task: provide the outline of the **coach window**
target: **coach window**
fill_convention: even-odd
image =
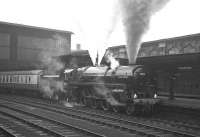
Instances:
[[[27,83],[30,84],[30,76],[27,76]]]
[[[15,83],[15,75],[12,75],[12,83]]]
[[[25,76],[25,83],[28,83],[27,78],[27,76]]]
[[[4,83],[8,82],[7,81],[7,76],[5,74],[4,79]]]
[[[12,83],[12,77],[14,76],[10,75],[10,77],[9,82]]]
[[[21,83],[21,75],[18,75],[18,83]]]
[[[4,75],[2,75],[2,83],[4,83]]]
[[[15,83],[16,81],[16,77],[17,76],[13,75],[13,80],[12,78],[13,81],[11,82]]]
[[[4,83],[4,75],[2,75],[2,83]]]
[[[11,83],[14,83],[15,79],[15,76],[13,75],[11,75]]]
[[[21,83],[23,83],[23,75],[21,75]]]
[[[11,75],[10,78],[10,83],[14,83],[13,82],[14,78],[13,80],[13,75]]]
[[[11,83],[15,82],[14,81],[14,75],[11,75]]]
[[[10,80],[11,76],[9,74],[8,79],[8,83],[10,83]]]
[[[9,82],[12,83],[12,77],[14,76],[10,75],[10,77]]]
[[[18,79],[17,82],[20,83],[20,75],[18,75]]]
[[[6,77],[7,80],[7,83],[9,83],[9,75],[7,75],[7,79]]]
[[[31,83],[31,76],[29,76],[29,83]]]
[[[15,83],[19,82],[18,81],[18,77],[19,76],[15,75]]]
[[[19,83],[19,76],[17,74],[16,79],[16,83]]]
[[[16,75],[14,75],[14,81],[12,82],[16,83]]]
[[[12,83],[12,77],[14,76],[10,75],[9,83]]]
[[[4,83],[6,83],[6,75],[4,75]]]
[[[4,83],[4,75],[2,75],[2,83]]]
[[[29,84],[29,76],[26,76],[26,83]]]
[[[8,79],[8,83],[10,83],[10,76],[11,78],[10,74],[7,79]]]
[[[26,76],[26,83],[28,84],[29,83],[28,78],[30,76]]]

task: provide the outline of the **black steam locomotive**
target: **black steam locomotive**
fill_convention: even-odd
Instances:
[[[116,112],[121,111],[125,111],[129,115],[136,112],[141,112],[148,113],[154,111],[155,107],[159,102],[159,100],[157,97],[157,91],[155,81],[150,72],[146,71],[144,67],[140,65],[134,65],[130,66],[118,66],[117,68],[113,69],[107,66],[91,67],[86,67],[75,69],[66,69],[64,73],[65,75],[65,87],[68,92],[68,99],[94,108],[101,108],[105,110],[111,109]]]

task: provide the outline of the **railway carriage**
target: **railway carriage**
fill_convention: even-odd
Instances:
[[[42,70],[33,70],[29,71],[14,71],[0,72],[0,85],[1,89],[10,89],[10,91],[18,89],[23,90],[37,90],[39,85],[40,76],[42,72]]]
[[[43,70],[25,70],[23,71],[10,71],[0,72],[0,84],[1,92],[7,93],[8,92],[19,94],[24,94],[32,96],[33,95],[39,97],[43,96],[48,97],[52,97],[59,98],[53,93],[56,93],[57,85],[60,80],[59,75],[46,75]]]

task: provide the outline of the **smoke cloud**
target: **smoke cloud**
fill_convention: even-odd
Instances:
[[[64,64],[55,57],[53,55],[52,57],[53,53],[52,54],[50,53],[45,53],[43,52],[40,57],[42,62],[45,67],[47,72],[49,73],[47,74],[57,74],[57,72],[64,68]]]
[[[63,85],[63,82],[61,81],[56,80],[53,78],[42,78],[40,82],[41,83],[41,87],[44,94],[44,97],[51,98],[53,97],[55,92],[65,92]]]
[[[41,54],[41,60],[43,64],[45,67],[45,74],[49,75],[51,77],[43,78],[42,78],[40,83],[41,85],[41,87],[45,97],[52,98],[54,95],[54,93],[59,91],[60,92],[65,92],[63,85],[64,87],[64,85],[62,81],[59,81],[57,77],[54,76],[58,75],[59,77],[59,71],[60,71],[64,68],[64,64],[62,63],[56,58],[52,56],[50,55],[52,54],[47,53],[45,54]]]
[[[129,63],[132,64],[134,64],[136,59],[137,54],[140,47],[140,44],[142,36],[148,29],[151,16],[156,12],[163,8],[169,0],[119,0],[120,10],[121,8],[121,13],[123,24],[125,28],[126,37],[127,45],[127,51],[129,59]]]
[[[102,96],[106,101],[112,105],[119,105],[120,104],[112,95],[111,90],[110,90],[104,86],[103,85],[99,87],[94,87],[95,90],[97,94]]]
[[[102,84],[98,86],[94,86],[94,89],[96,93],[104,98],[109,104],[114,105],[118,105],[121,103],[119,102],[114,98],[112,94],[112,90],[106,87],[105,84]],[[94,80],[98,83],[104,83],[104,81],[99,77],[98,77]]]
[[[58,79],[61,70],[64,69],[65,65],[62,63],[58,57],[61,55],[65,54],[65,50],[62,48],[61,47],[67,43],[66,39],[59,35],[54,35],[52,39],[54,39],[55,43],[54,47],[60,47],[58,48],[54,48],[50,46],[49,47],[51,48],[43,51],[39,54],[39,59],[40,59],[45,71],[44,70],[44,75],[48,75],[48,77],[43,77],[41,80],[41,87],[44,94],[44,96],[49,97],[49,98],[53,97],[55,92],[65,92],[63,85],[64,87],[64,85],[62,81],[59,81],[59,77]]]

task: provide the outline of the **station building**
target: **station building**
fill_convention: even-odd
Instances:
[[[44,62],[47,61],[53,57],[57,57],[57,56],[70,54],[71,48],[71,36],[73,33],[69,31],[63,31],[59,30],[36,27],[17,24],[2,22],[0,22],[0,71],[11,70],[32,69],[36,69],[43,68],[44,66]]]
[[[142,43],[137,58],[136,64],[145,65],[155,72],[154,74],[157,79],[158,90],[160,95],[167,96],[171,98],[176,97],[196,98],[199,99],[200,97],[200,34],[193,34],[184,36],[158,40],[146,42]],[[112,47],[108,48],[106,52],[112,52],[115,58],[116,58],[120,61],[121,65],[128,65],[128,59],[126,51],[125,44],[120,46]],[[105,61],[103,57],[102,62],[102,65]]]

